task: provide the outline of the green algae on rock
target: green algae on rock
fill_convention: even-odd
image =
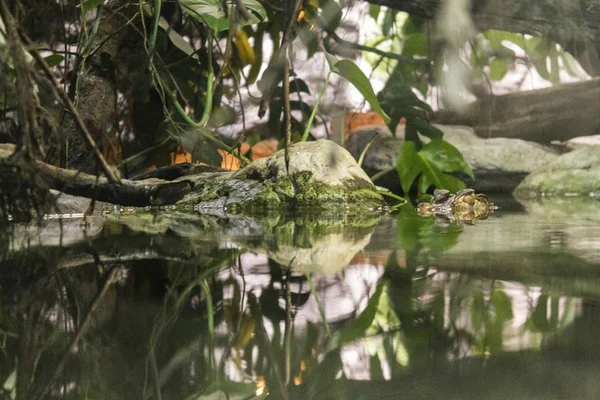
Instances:
[[[178,203],[183,204],[195,204],[198,211],[225,210],[229,213],[252,213],[267,210],[301,210],[321,211],[334,210],[353,212],[376,212],[384,210],[386,206],[384,199],[378,192],[368,176],[358,165],[348,151],[331,141],[325,140],[292,144],[289,149],[290,154],[289,165],[286,166],[284,149],[279,151],[269,157],[257,160],[239,171],[208,175],[188,176],[184,178],[194,182],[194,189]]]
[[[591,146],[578,149],[560,156],[553,161],[534,171],[523,180],[513,194],[518,198],[534,198],[540,196],[553,196],[576,195],[596,197],[600,194],[600,146]]]

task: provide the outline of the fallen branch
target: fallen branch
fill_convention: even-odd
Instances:
[[[183,180],[181,181],[171,182],[155,178],[137,181],[123,180],[119,183],[112,183],[104,177],[98,178],[94,175],[83,173],[79,171],[65,169],[50,165],[40,161],[34,161],[40,177],[47,183],[50,188],[69,194],[125,206],[157,206],[175,203],[189,193],[193,186],[192,182]],[[0,144],[0,159],[8,159],[14,151],[14,145]]]

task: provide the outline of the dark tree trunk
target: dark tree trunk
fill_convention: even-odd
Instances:
[[[82,70],[75,72],[82,74],[78,75],[75,96],[75,103],[85,125],[98,145],[101,146],[106,143],[105,136],[109,134],[116,119],[117,103],[116,67],[119,59],[119,52],[123,42],[129,35],[140,35],[130,27],[126,25],[128,20],[137,10],[135,6],[122,6],[122,2],[114,0],[100,10],[100,22],[96,33],[88,49],[94,52],[87,57],[81,53],[78,64]],[[84,141],[73,119],[67,115],[63,124],[66,136],[67,143],[65,147],[63,159],[69,168],[77,168],[87,172],[94,172],[96,168],[95,160],[90,155],[90,148]],[[114,11],[118,7],[118,12]]]

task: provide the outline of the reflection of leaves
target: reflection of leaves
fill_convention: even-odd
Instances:
[[[488,345],[491,352],[498,352],[503,350],[503,333],[505,324],[513,318],[512,305],[511,299],[503,290],[496,289],[492,292],[491,299],[491,306],[494,312],[488,317],[489,324],[487,333]]]
[[[483,325],[485,309],[485,302],[483,293],[480,289],[474,294],[471,306],[471,323],[474,331],[478,334]]]
[[[492,292],[491,301],[492,305],[495,309],[496,319],[504,324],[513,318],[512,304],[511,299],[504,291],[496,289]]]
[[[425,193],[431,185],[441,189],[446,189],[455,192],[466,187],[464,183],[457,178],[447,173],[452,172],[463,172],[472,177],[473,175],[471,168],[465,161],[459,151],[453,146],[444,140],[438,139],[425,144],[421,150],[417,151],[415,143],[408,141],[403,144],[397,156],[397,169],[400,179],[403,191],[408,193],[414,181],[419,177],[418,183],[419,193]]]
[[[418,248],[419,245],[425,249],[434,253],[441,253],[455,246],[459,242],[459,237],[463,230],[461,226],[453,224],[446,226],[437,226],[434,222],[434,217],[422,217],[418,215],[412,205],[408,205],[400,208],[401,211],[398,215],[398,220],[397,227],[400,246],[408,251],[412,251]]]
[[[490,66],[490,71],[489,76],[491,80],[495,81],[499,81],[505,76],[509,69],[509,65],[508,65],[507,61],[501,58],[494,58]]]
[[[363,337],[366,331],[371,325],[376,315],[380,298],[383,290],[384,284],[379,284],[374,294],[369,300],[367,306],[359,316],[355,319],[346,327],[340,331],[338,338],[338,344],[341,345],[345,343],[351,342],[360,338]]]
[[[535,328],[540,332],[546,332],[549,330],[550,326],[549,322],[547,318],[547,311],[548,295],[541,295],[538,299],[537,304],[531,316],[531,320]]]

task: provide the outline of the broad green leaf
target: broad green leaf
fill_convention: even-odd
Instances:
[[[397,156],[397,171],[404,194],[408,193],[413,182],[424,169],[424,164],[418,153],[414,142],[410,141],[406,141],[401,147]]]
[[[426,163],[427,167],[426,173],[421,174],[418,186],[419,192],[424,193],[428,191],[431,186],[448,190],[452,192],[456,192],[467,187],[461,180],[451,175],[445,173],[430,163]]]
[[[423,33],[415,33],[407,36],[403,41],[402,54],[409,56],[421,56],[425,57],[429,55],[429,45],[427,39]]]
[[[452,145],[444,140],[438,139],[439,140],[434,140],[424,145],[420,152],[423,158],[429,161],[442,171],[451,172],[463,172],[472,178],[474,177],[471,167],[466,162],[460,152]]]
[[[104,0],[86,0],[82,2],[77,6],[85,10],[90,10],[94,9],[98,7],[104,3]]]
[[[64,56],[57,53],[54,53],[46,57],[44,57],[45,62],[47,63],[49,67],[53,67],[59,64],[64,60]]]
[[[229,29],[230,22],[227,16],[220,0],[180,0],[180,5],[185,13],[209,26],[215,33],[219,33],[225,30]],[[244,0],[243,3],[250,12],[250,17],[247,21],[241,18],[237,22],[238,27],[256,24],[267,19],[266,11],[260,2],[256,0]],[[233,7],[236,3],[231,1],[227,1],[227,7]]]
[[[441,139],[443,136],[443,132],[439,129],[427,122],[421,119],[413,119],[408,122],[413,124],[419,133],[432,139]]]
[[[369,80],[363,72],[353,61],[346,59],[342,59],[335,63],[332,69],[332,71],[340,75],[349,81],[361,94],[370,105],[372,109],[378,113],[383,118],[386,123],[390,123],[390,118],[382,109]]]
[[[334,70],[335,66],[340,60],[334,55],[330,53],[325,51],[325,56],[328,63],[329,68],[332,70]]]
[[[419,176],[418,185],[419,193],[425,193],[432,185],[437,188],[450,190],[454,192],[465,188],[465,184],[457,178],[447,173],[450,172],[463,172],[472,177],[473,175],[471,168],[464,160],[461,154],[455,147],[440,139],[435,139],[425,145],[417,153],[415,143],[411,141],[406,141],[402,146],[397,157],[397,170],[401,185],[404,192],[407,194],[415,179]]]
[[[505,76],[509,69],[509,65],[505,59],[495,57],[490,66],[490,71],[489,76],[491,80],[495,81],[499,81]]]
[[[509,41],[521,46],[523,41],[523,36],[520,34],[510,32],[491,29],[487,31],[484,35],[488,40],[492,48],[496,49],[501,47],[503,41]]]
[[[377,22],[379,14],[381,10],[381,7],[377,5],[371,4],[370,5],[369,12],[370,16],[374,19],[375,22]]]

